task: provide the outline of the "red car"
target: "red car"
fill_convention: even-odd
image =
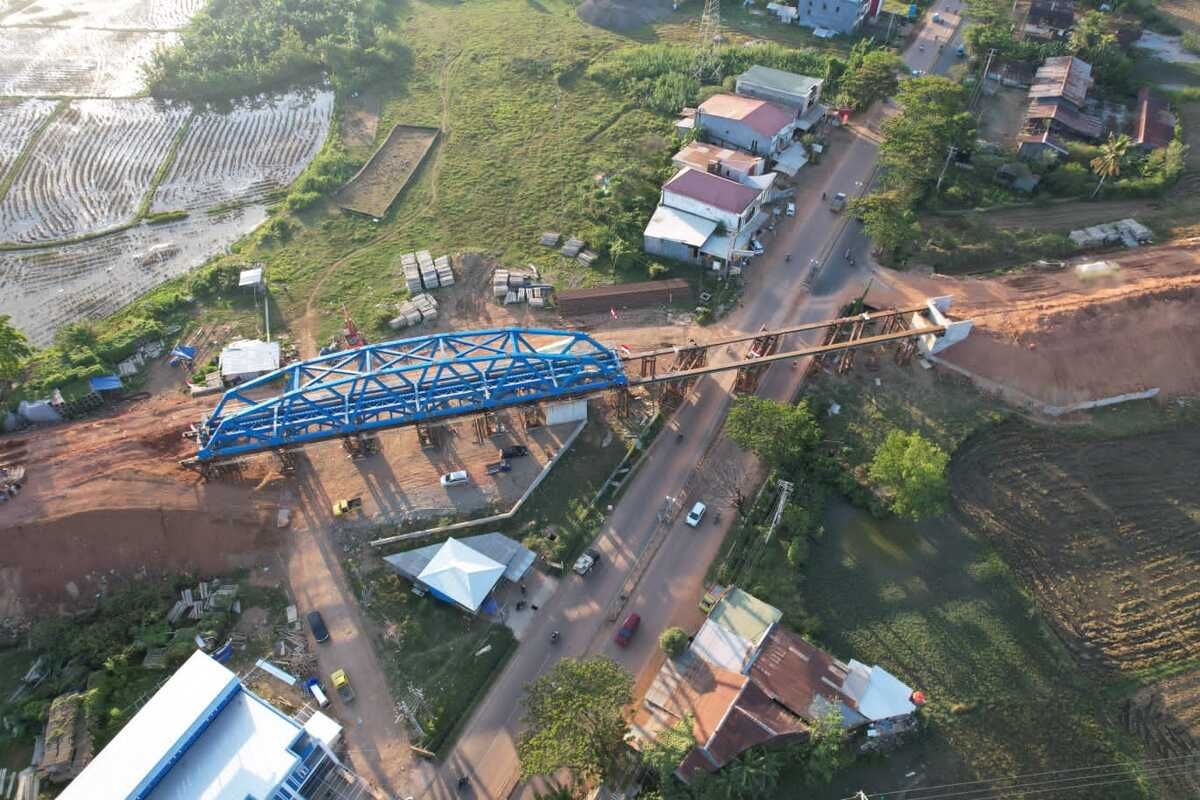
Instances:
[[[615,635],[614,640],[617,644],[623,647],[627,645],[640,625],[640,616],[636,613],[631,613]]]

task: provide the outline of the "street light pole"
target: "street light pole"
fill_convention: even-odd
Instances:
[[[940,173],[936,186],[936,190],[939,191],[943,182],[944,176],[951,160],[957,151],[957,147],[951,144],[948,148],[947,156]]]

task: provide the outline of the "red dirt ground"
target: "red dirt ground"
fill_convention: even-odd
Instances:
[[[945,360],[1049,404],[1062,405],[1156,387],[1166,396],[1200,393],[1200,349],[1194,344],[1200,334],[1200,316],[1194,314],[1196,291],[1200,286],[1200,239],[1102,257],[1120,263],[1118,274],[1102,280],[1083,281],[1070,267],[1060,272],[1029,272],[998,278],[981,279],[909,274],[880,269],[871,299],[877,304],[944,294],[953,296],[952,316],[972,319],[977,326],[967,340],[943,352]]]

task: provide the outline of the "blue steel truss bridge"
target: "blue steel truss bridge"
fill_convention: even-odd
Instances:
[[[605,345],[581,331],[519,328],[440,333],[365,346],[294,363],[226,390],[211,413],[191,431],[198,445],[196,456],[183,465],[202,468],[234,461],[250,454],[273,451],[287,463],[287,453],[310,443],[340,439],[353,456],[370,455],[374,433],[389,428],[429,425],[456,418],[612,392],[623,398],[633,386],[659,385],[664,396],[680,397],[701,375],[736,369],[735,392],[752,393],[766,369],[774,362],[812,356],[814,365],[833,362],[840,373],[850,368],[856,351],[866,347],[895,345],[897,359],[908,360],[919,346],[933,353],[966,335],[971,323],[945,318],[949,298],[939,298],[924,305],[867,312],[833,320],[706,342],[635,353]],[[817,331],[823,333],[820,344],[781,352],[785,337]],[[727,363],[709,364],[710,353],[730,352],[743,343],[746,349]]]

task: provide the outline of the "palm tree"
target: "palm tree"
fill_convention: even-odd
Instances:
[[[1107,178],[1119,176],[1125,158],[1132,145],[1132,140],[1126,134],[1116,135],[1110,133],[1108,140],[1100,146],[1100,155],[1090,161],[1090,165],[1094,173],[1101,178],[1091,197],[1094,198],[1099,192]]]

